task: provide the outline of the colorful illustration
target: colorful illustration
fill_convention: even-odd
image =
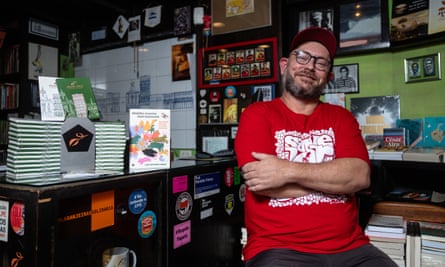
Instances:
[[[130,170],[135,170],[139,169],[144,170],[150,170],[164,168],[169,168],[170,156],[170,148],[169,144],[170,136],[170,110],[165,110],[134,109],[130,111],[130,143],[129,148],[130,166]]]

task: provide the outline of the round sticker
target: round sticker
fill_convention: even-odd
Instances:
[[[236,95],[236,88],[233,86],[227,86],[225,89],[225,97],[228,98],[234,98]]]
[[[207,101],[204,99],[202,99],[202,101],[201,99],[199,103],[200,107],[201,108],[205,108],[207,105]]]
[[[135,214],[139,214],[146,208],[147,204],[147,194],[144,190],[140,189],[133,191],[130,195],[128,201],[128,205],[131,212],[131,213]]]
[[[176,214],[177,218],[182,221],[188,219],[192,211],[193,201],[192,197],[191,196],[188,192],[183,192],[177,197],[175,206]]]
[[[143,238],[147,238],[151,236],[154,232],[156,230],[157,222],[156,215],[153,211],[149,210],[143,213],[139,218],[138,225],[138,231],[139,235]]]

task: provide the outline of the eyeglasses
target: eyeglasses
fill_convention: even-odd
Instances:
[[[322,71],[326,71],[330,68],[331,62],[327,59],[323,57],[316,57],[312,55],[308,52],[303,50],[295,50],[293,53],[295,54],[296,60],[298,64],[304,65],[308,64],[311,60],[312,59],[314,59],[315,67],[317,70]]]

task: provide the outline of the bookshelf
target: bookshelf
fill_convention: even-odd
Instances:
[[[6,158],[5,155],[7,147],[8,141],[7,137],[8,133],[8,117],[32,117],[40,113],[38,102],[38,83],[37,78],[30,79],[29,75],[33,61],[36,57],[32,53],[32,46],[42,46],[54,48],[56,52],[50,57],[58,60],[58,53],[59,41],[37,34],[29,27],[35,20],[27,14],[21,14],[23,15],[0,19],[0,28],[3,38],[0,48],[0,154],[0,159]],[[48,64],[44,67],[57,70],[59,66],[57,61],[50,66]],[[43,55],[45,59],[49,55]],[[4,163],[0,160],[0,166]]]

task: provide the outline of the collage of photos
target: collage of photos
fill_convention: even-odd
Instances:
[[[273,52],[274,46],[269,44],[262,42],[250,45],[238,46],[230,48],[212,49],[208,49],[204,54],[202,59],[203,65],[202,72],[202,79],[199,81],[204,85],[230,83],[235,83],[244,81],[270,79],[274,77],[273,64],[274,57]]]

